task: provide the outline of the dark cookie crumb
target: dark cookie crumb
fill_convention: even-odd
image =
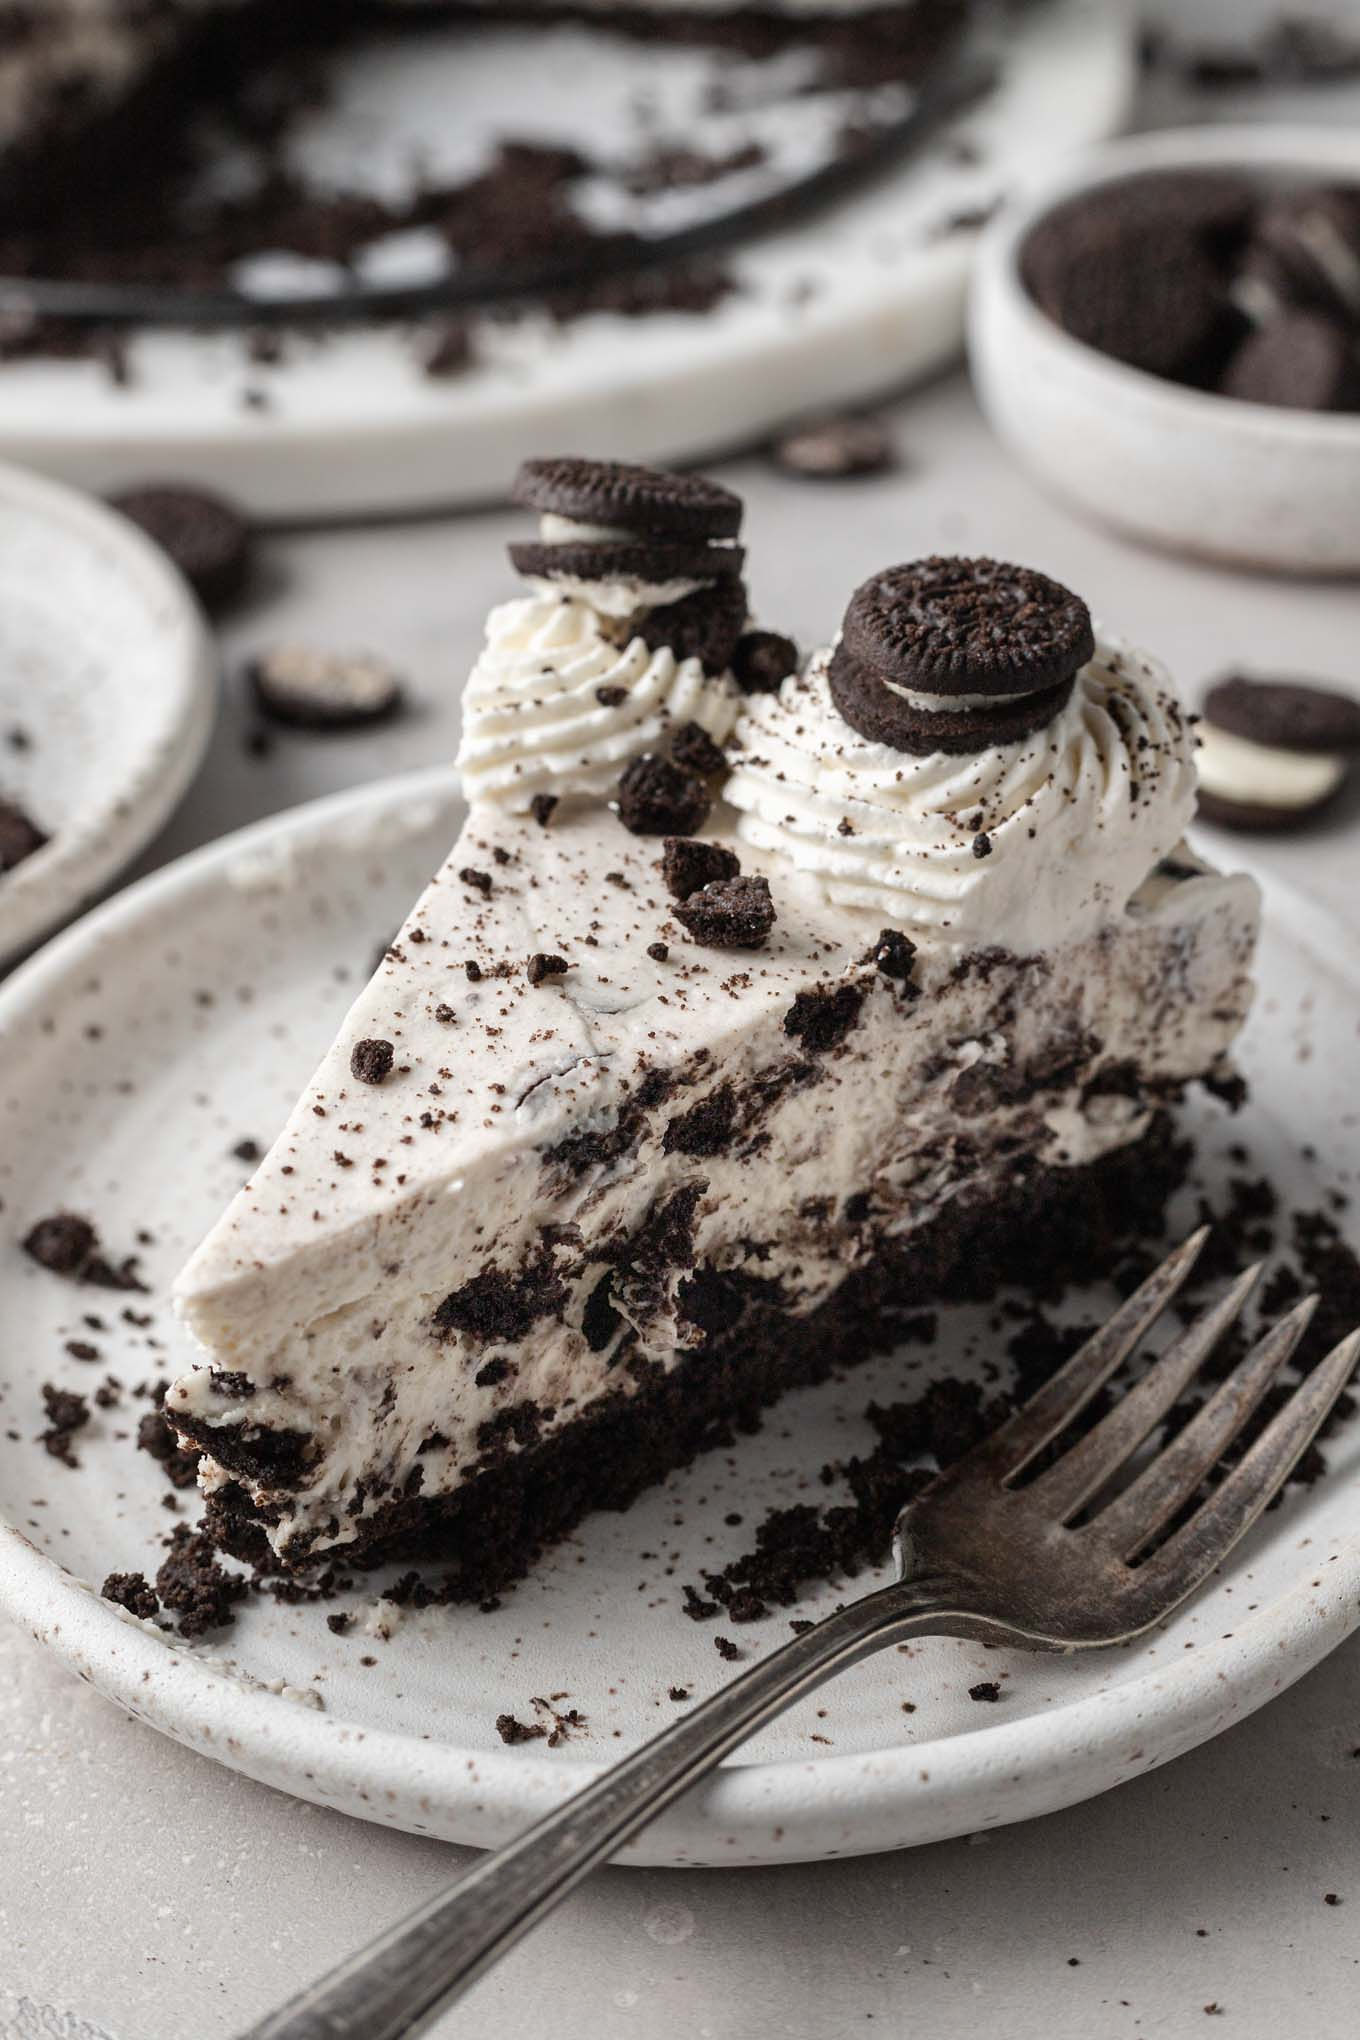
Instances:
[[[90,1415],[89,1403],[83,1395],[43,1383],[41,1391],[47,1426],[40,1435],[40,1441],[50,1455],[74,1469],[79,1464],[71,1449],[70,1438],[88,1422]]]
[[[20,806],[11,800],[0,796],[0,874],[14,869],[46,844],[49,837]]]
[[[475,363],[476,356],[468,324],[458,318],[442,321],[425,339],[421,359],[423,374],[433,380],[450,380],[467,373]]]
[[[177,1628],[186,1639],[201,1636],[211,1629],[225,1627],[235,1620],[234,1607],[249,1591],[246,1577],[229,1573],[217,1562],[215,1547],[207,1535],[180,1524],[172,1534],[169,1554],[156,1575],[156,1588],[163,1605],[179,1617]]]
[[[724,879],[708,884],[675,907],[674,913],[697,944],[718,948],[754,948],[763,945],[775,923],[776,915],[767,880],[762,876]]]
[[[41,1266],[61,1275],[78,1275],[98,1248],[98,1232],[89,1221],[75,1215],[63,1213],[37,1221],[22,1241],[23,1250]]]
[[[345,1611],[336,1611],[326,1615],[325,1619],[328,1630],[339,1637],[346,1634],[354,1627],[355,1618],[352,1613]]]
[[[460,880],[471,888],[481,893],[484,898],[490,898],[493,888],[493,882],[490,874],[471,866],[466,866],[461,868],[458,874]]]
[[[747,695],[777,691],[784,679],[797,670],[799,663],[799,651],[793,640],[772,631],[755,630],[744,634],[738,642],[734,653],[732,671],[741,692]]]
[[[257,1384],[246,1372],[238,1370],[221,1370],[214,1368],[209,1371],[209,1383],[212,1393],[229,1400],[248,1400],[257,1393]]]
[[[669,947],[664,941],[655,941],[647,946],[646,954],[654,961],[660,963],[665,963],[669,957]]]
[[[997,1681],[981,1681],[968,1688],[968,1695],[971,1700],[982,1703],[995,1703],[1001,1699],[1001,1687]]]
[[[709,812],[710,798],[704,782],[675,763],[654,754],[642,754],[630,763],[619,780],[617,804],[618,819],[633,833],[643,835],[692,835],[701,828]]]
[[[259,1142],[248,1137],[236,1142],[231,1150],[233,1158],[247,1165],[253,1165],[263,1158],[263,1148]]]
[[[497,1716],[495,1726],[502,1742],[511,1747],[546,1737],[549,1731],[544,1723],[524,1724],[511,1713],[506,1712]]]
[[[527,959],[526,972],[530,985],[537,987],[548,978],[565,974],[570,967],[566,959],[554,953],[536,952]]]
[[[355,1079],[374,1086],[383,1084],[394,1066],[395,1050],[392,1042],[382,1039],[363,1039],[356,1043],[351,1053],[350,1070]]]
[[[199,1451],[194,1447],[180,1447],[177,1431],[161,1411],[157,1409],[146,1413],[139,1420],[136,1437],[137,1448],[147,1452],[161,1467],[172,1488],[183,1491],[196,1485]]]
[[[673,761],[686,771],[701,777],[710,777],[724,770],[726,766],[726,758],[722,749],[699,723],[692,720],[680,726],[671,739],[670,754]]]
[[[597,701],[603,706],[609,708],[621,705],[627,698],[628,689],[619,685],[600,685],[594,689]]]
[[[993,846],[990,836],[985,832],[980,831],[973,838],[971,847],[973,857],[979,860],[984,859],[992,854]]]
[[[680,1703],[690,1698],[690,1689],[679,1685],[672,1685],[668,1690],[668,1698],[673,1702]]]
[[[784,1017],[784,1032],[801,1041],[805,1049],[812,1053],[826,1052],[842,1043],[857,1022],[868,988],[862,983],[848,982],[837,986],[821,986],[797,995]]]
[[[23,1250],[43,1267],[91,1286],[145,1293],[147,1287],[136,1272],[136,1257],[128,1256],[115,1266],[102,1254],[97,1230],[89,1220],[67,1212],[37,1221],[22,1241]]]
[[[159,1612],[160,1604],[159,1597],[141,1572],[121,1573],[115,1572],[107,1575],[101,1588],[101,1597],[143,1619],[151,1619]]]
[[[474,958],[465,960],[464,969],[467,980],[472,983],[476,983],[482,981],[483,973],[480,965]]]
[[[536,823],[542,828],[546,828],[558,804],[558,797],[550,794],[541,792],[533,796],[529,804],[529,812]]]
[[[721,1658],[728,1663],[740,1661],[743,1654],[738,1645],[731,1639],[722,1635],[714,1636],[714,1646]]]
[[[881,932],[870,957],[876,969],[883,975],[905,986],[912,981],[918,947],[899,929],[886,929]]]
[[[736,854],[726,847],[688,837],[669,836],[665,839],[660,866],[664,882],[674,898],[684,901],[704,886],[717,881],[736,878],[740,875],[740,863]]]

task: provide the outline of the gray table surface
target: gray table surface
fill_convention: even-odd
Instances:
[[[1081,1808],[984,1837],[865,1861],[739,1873],[612,1871],[597,1878],[437,2029],[484,2040],[551,2030],[555,2040],[622,2040],[641,2034],[712,2040],[807,2040],[873,2030],[945,2040],[981,2029],[1023,2040],[1199,2033],[1211,2017],[1245,2040],[1354,2036],[1360,1983],[1360,1637],[1268,1709],[1193,1755]],[[0,2040],[203,2040],[230,2034],[445,1881],[468,1853],[363,1825],[291,1800],[206,1763],[119,1714],[14,1631],[0,1626]],[[271,538],[259,597],[227,636],[228,691],[218,734],[200,782],[144,864],[158,864],[251,819],[345,785],[453,754],[461,686],[489,603],[508,588],[501,547],[523,520],[494,515]],[[934,550],[990,551],[1048,568],[1084,592],[1098,615],[1163,653],[1190,693],[1231,663],[1354,679],[1355,590],[1237,577],[1136,551],[1042,496],[994,446],[959,375],[891,407],[905,461],[893,478],[836,487],[787,481],[757,458],[721,471],[747,497],[754,594],[765,619],[809,642],[830,630],[853,583],[882,562]],[[377,648],[404,664],[420,697],[419,714],[369,737],[282,740],[264,761],[246,756],[238,664],[251,649],[293,634],[313,642]],[[1352,801],[1318,831],[1268,846],[1261,861],[1352,919],[1360,866],[1360,802]]]

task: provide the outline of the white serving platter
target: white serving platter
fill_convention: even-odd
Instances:
[[[417,364],[417,335],[396,327],[367,328],[294,343],[279,367],[251,366],[239,338],[155,330],[131,340],[127,388],[94,362],[31,359],[0,366],[0,453],[101,493],[152,477],[186,479],[230,494],[261,519],[301,519],[479,503],[500,498],[519,460],[531,452],[609,449],[616,458],[678,461],[753,442],[784,419],[907,384],[952,359],[962,343],[964,296],[976,233],[950,224],[1022,184],[1057,154],[1112,133],[1128,112],[1134,77],[1131,28],[1123,0],[1047,0],[1018,14],[997,92],[945,128],[896,172],[814,222],[759,241],[732,258],[741,287],[710,316],[589,317],[562,327],[546,320],[478,327],[478,367],[454,380],[429,380]],[[316,170],[390,185],[416,152],[457,174],[500,134],[587,143],[596,155],[638,144],[637,100],[649,101],[649,132],[690,144],[692,113],[712,60],[563,26],[516,32],[480,29],[474,41],[444,29],[401,39],[387,56],[342,72],[336,105],[317,124],[306,151]],[[738,98],[769,95],[758,66],[731,61],[723,69]],[[794,116],[809,102],[784,97]]]
[[[0,966],[23,952],[107,886],[166,822],[198,770],[211,733],[218,694],[215,655],[195,599],[162,552],[112,510],[36,475],[0,465],[0,794],[19,803],[50,838],[42,848],[0,877]]]
[[[938,1348],[874,1362],[778,1406],[758,1436],[706,1456],[622,1514],[591,1519],[494,1610],[387,1608],[374,1575],[333,1605],[357,1614],[349,1634],[333,1636],[321,1607],[252,1597],[234,1628],[192,1646],[125,1615],[94,1592],[108,1570],[154,1568],[168,1528],[160,1472],[129,1440],[145,1401],[98,1413],[76,1440],[79,1471],[58,1464],[35,1445],[44,1380],[88,1391],[110,1370],[126,1387],[173,1372],[191,1357],[165,1301],[177,1267],[244,1174],[234,1146],[273,1135],[383,941],[451,840],[462,812],[454,776],[444,770],[389,780],[257,825],[139,883],[50,945],[0,992],[0,1608],[120,1705],[186,1745],[282,1790],[369,1819],[470,1844],[500,1843],[674,1714],[673,1686],[701,1697],[729,1674],[712,1645],[715,1629],[682,1613],[682,1584],[744,1549],[768,1506],[827,1496],[818,1469],[873,1443],[863,1410],[997,1351],[985,1309],[942,1313]],[[945,1639],[875,1658],[762,1732],[705,1788],[669,1811],[624,1857],[654,1865],[757,1864],[887,1850],[1017,1821],[1075,1802],[1171,1760],[1268,1701],[1337,1644],[1360,1620],[1360,1424],[1328,1444],[1329,1477],[1266,1517],[1220,1579],[1167,1627],[1129,1649],[1068,1659],[1011,1655]],[[1245,1063],[1253,1100],[1236,1119],[1208,1100],[1196,1114],[1209,1183],[1244,1169],[1229,1147],[1245,1141],[1291,1205],[1316,1205],[1356,1153],[1356,1013],[1360,945],[1306,899],[1272,887]],[[31,1263],[16,1244],[32,1221],[63,1207],[93,1216],[111,1254],[140,1251],[151,1295],[130,1298],[68,1283]],[[494,1721],[554,1694],[586,1720],[559,1748],[502,1746]],[[788,1615],[824,1612],[855,1587],[840,1583],[733,1635],[752,1654],[785,1637]],[[1001,1683],[1000,1704],[978,1705],[967,1690],[982,1679]],[[64,1353],[73,1336],[99,1348],[98,1367]],[[123,1323],[123,1303],[152,1323]]]

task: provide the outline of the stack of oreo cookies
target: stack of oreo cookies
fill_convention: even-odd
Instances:
[[[1043,728],[1067,704],[1078,672],[1095,653],[1091,619],[1085,603],[1060,584],[1035,571],[983,558],[930,558],[884,570],[861,585],[851,599],[829,670],[829,687],[837,711],[852,728],[871,740],[911,754],[970,753],[1017,741]]]
[[[1316,411],[1360,409],[1360,187],[1315,184],[1265,190],[1244,175],[1208,170],[1148,173],[1099,187],[1055,207],[1032,230],[1022,252],[1022,271],[1029,292],[1049,316],[1083,343],[1147,372],[1242,400]]]
[[[510,561],[521,575],[575,592],[605,585],[625,595],[620,622],[652,648],[669,647],[678,659],[698,657],[710,674],[728,671],[748,620],[743,548],[736,542],[744,509],[738,496],[702,476],[674,474],[620,463],[573,458],[531,459],[521,466],[512,491],[514,500],[541,513],[540,539],[510,545]]]

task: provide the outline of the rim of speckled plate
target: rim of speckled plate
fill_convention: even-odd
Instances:
[[[1296,1582],[1252,1613],[1234,1609],[1233,1629],[1119,1684],[1029,1715],[933,1740],[854,1754],[729,1765],[650,1826],[617,1860],[638,1865],[734,1867],[865,1854],[943,1839],[1055,1811],[1158,1767],[1240,1720],[1293,1683],[1360,1625],[1360,1535],[1309,1539]],[[457,1747],[319,1712],[241,1677],[111,1604],[40,1551],[12,1524],[0,1518],[0,1609],[85,1680],[139,1719],[220,1763],[297,1797],[393,1827],[487,1847],[505,1841],[608,1767],[594,1761]],[[235,859],[292,837],[314,836],[388,806],[456,796],[457,774],[437,767],[350,790],[240,830],[142,880],[55,939],[0,989],[0,1032],[60,987],[93,947],[141,925],[163,901],[193,890]],[[1317,903],[1270,878],[1268,903],[1303,942],[1360,982],[1360,943]]]

